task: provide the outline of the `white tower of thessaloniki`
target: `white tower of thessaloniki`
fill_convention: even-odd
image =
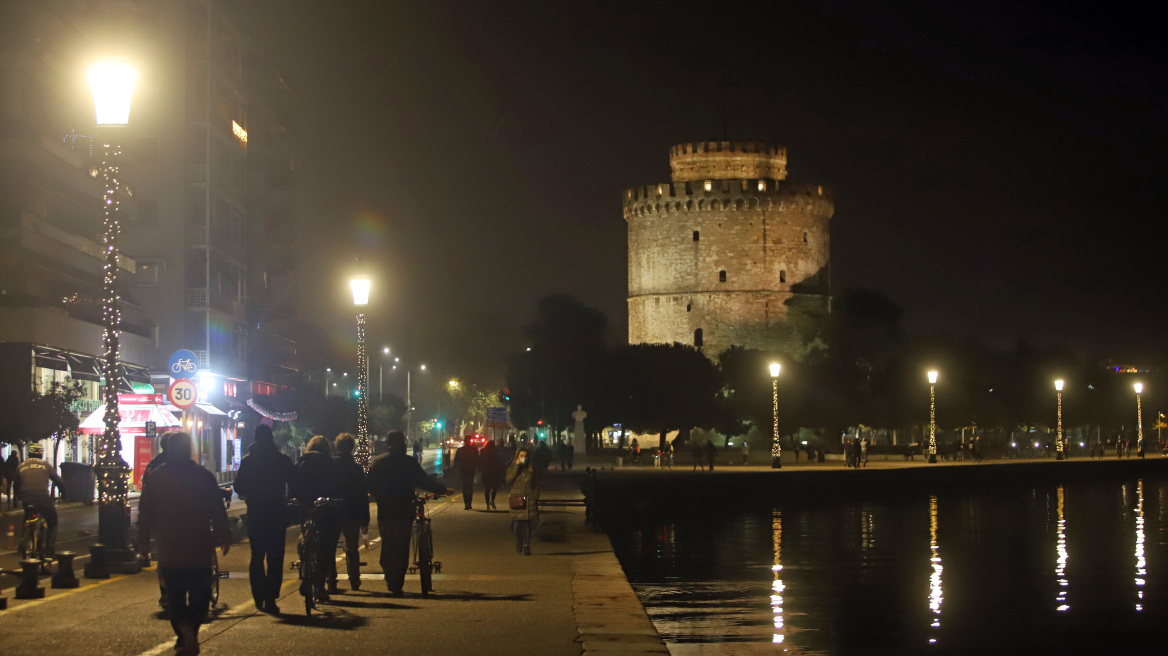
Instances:
[[[829,222],[834,212],[832,193],[822,185],[787,182],[786,148],[775,143],[721,141],[688,143],[673,146],[670,151],[672,182],[633,188],[623,194],[623,214],[628,225],[629,313],[629,343],[692,343],[713,359],[732,345],[768,350],[777,349],[782,332],[775,329],[786,320],[789,300],[797,296],[830,310]]]

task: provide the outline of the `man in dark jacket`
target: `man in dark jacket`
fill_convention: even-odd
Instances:
[[[230,538],[225,505],[214,475],[191,460],[192,439],[188,433],[174,432],[168,439],[168,450],[176,454],[167,457],[165,465],[157,468],[145,477],[139,505],[138,527],[139,531],[138,547],[144,557],[148,557],[151,537],[158,538],[159,566],[165,581],[172,627],[177,637],[175,651],[180,654],[198,654],[198,627],[209,610],[211,592],[211,571],[216,543],[225,555],[229,552]]]
[[[63,482],[53,466],[43,460],[43,447],[38,443],[33,442],[28,447],[28,458],[18,467],[14,481],[15,493],[20,500],[25,511],[25,521],[32,513],[37,512],[45,519],[46,525],[45,549],[49,555],[54,553],[56,535],[58,527],[58,517],[50,486],[55,485],[59,492],[58,496],[64,496],[66,492]]]
[[[344,479],[342,495],[344,502],[342,509],[341,530],[344,540],[347,568],[351,591],[360,590],[360,538],[367,534],[370,519],[368,494],[365,473],[360,464],[356,462],[353,454],[356,444],[354,436],[348,433],[342,433],[334,440],[335,453],[334,460],[343,471]],[[326,574],[330,594],[337,592],[337,579],[336,562],[333,558]]]
[[[415,459],[407,455],[405,435],[395,430],[387,434],[387,452],[372,461],[367,477],[368,489],[378,504],[378,526],[382,542],[380,561],[384,574],[388,591],[395,596],[402,596],[405,573],[408,567],[411,530],[414,514],[413,502],[416,489],[422,489],[437,494],[453,494],[453,490],[449,489],[429,477]]]
[[[472,509],[473,492],[474,480],[478,466],[478,448],[473,444],[471,436],[466,436],[463,446],[457,449],[454,456],[454,464],[460,479],[464,501],[465,510]]]
[[[332,457],[332,447],[324,436],[316,435],[309,442],[304,453],[296,464],[291,485],[292,493],[306,513],[315,512],[315,520],[320,536],[316,563],[318,572],[328,572],[330,567],[335,567],[335,553],[341,530],[341,513],[337,506],[326,505],[314,512],[314,504],[318,499],[325,498],[338,502],[342,500],[344,485],[344,473]],[[329,598],[327,590],[322,587],[314,592],[318,600],[326,603]]]
[[[291,460],[277,449],[270,426],[261,424],[255,428],[254,441],[249,450],[249,454],[242,459],[234,484],[235,491],[246,501],[248,511],[246,522],[251,551],[249,577],[256,608],[262,612],[279,613],[276,603],[282,585],[287,523],[286,503],[288,486],[292,477],[293,467]]]

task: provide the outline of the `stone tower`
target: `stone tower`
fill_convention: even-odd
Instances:
[[[835,211],[830,191],[821,185],[787,182],[786,148],[772,143],[720,141],[679,144],[670,149],[672,182],[633,188],[623,193],[623,213],[628,225],[629,311],[629,343],[692,343],[713,359],[732,345],[769,350],[779,347],[788,309],[787,302],[796,297],[830,309],[829,221]]]

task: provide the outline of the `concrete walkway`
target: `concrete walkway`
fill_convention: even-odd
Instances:
[[[307,618],[292,570],[286,571],[281,617],[258,614],[252,604],[246,576],[248,545],[237,545],[220,564],[231,576],[222,582],[222,605],[200,635],[203,654],[321,654],[360,653],[553,655],[668,653],[619,566],[606,536],[586,529],[582,506],[546,508],[529,557],[516,554],[507,511],[464,510],[461,497],[431,503],[436,557],[444,566],[434,577],[435,593],[421,597],[417,575],[407,576],[405,597],[388,597],[378,563],[380,542],[372,529],[373,548],[363,552],[363,589],[351,593],[342,579],[342,593]],[[83,580],[80,591],[49,590],[45,601],[9,600],[10,610],[0,612],[0,654],[169,654],[173,643],[169,624],[156,615],[157,584],[152,569],[141,574],[98,582]],[[545,498],[580,498],[571,481],[553,475],[546,486]],[[295,529],[288,531],[287,563],[295,559]]]

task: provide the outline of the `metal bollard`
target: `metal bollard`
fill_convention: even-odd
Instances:
[[[84,574],[85,578],[94,579],[106,579],[110,578],[110,573],[108,565],[105,545],[99,543],[91,546],[90,551],[91,556],[89,562],[84,569]]]
[[[63,551],[56,555],[58,566],[57,571],[51,579],[51,588],[58,589],[78,588],[80,584],[74,572],[73,563],[76,553],[69,551]]]
[[[21,581],[17,587],[15,593],[16,599],[37,599],[44,598],[45,594],[44,588],[39,586],[39,573],[42,564],[40,560],[21,560],[20,564],[22,568]]]

